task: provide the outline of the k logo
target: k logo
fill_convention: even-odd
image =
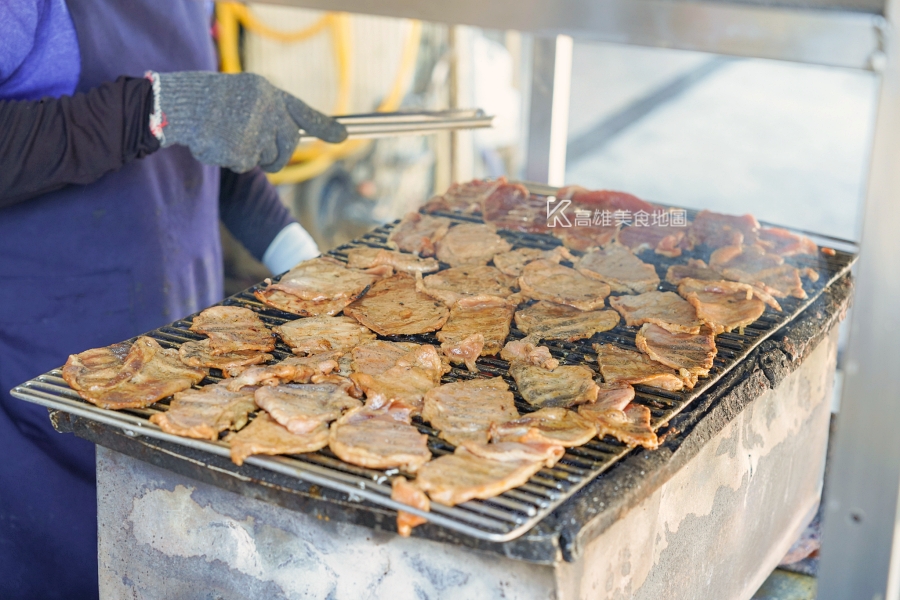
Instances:
[[[571,200],[567,199],[558,199],[552,195],[547,198],[547,227],[571,227],[571,222],[564,210],[571,204]]]

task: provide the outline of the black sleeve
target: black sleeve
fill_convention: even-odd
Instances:
[[[121,77],[114,82],[104,84],[85,93],[36,101],[0,101],[0,208],[24,201],[71,184],[88,184],[134,160],[156,151],[160,143],[150,131],[149,120],[153,105],[152,84],[148,79]]]
[[[295,220],[281,201],[275,188],[268,180],[262,170],[258,167],[241,174],[222,168],[220,179],[220,218],[231,234],[242,243],[257,260],[261,260],[269,245],[281,230]]]

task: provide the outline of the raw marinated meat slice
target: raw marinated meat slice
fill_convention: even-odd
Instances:
[[[671,257],[681,256],[682,251],[680,245],[685,236],[687,227],[679,227],[655,225],[653,226],[632,226],[621,229],[617,236],[618,243],[636,253],[646,250],[651,250],[658,254]]]
[[[758,233],[758,238],[757,243],[765,248],[769,252],[781,256],[791,256],[803,254],[815,255],[818,249],[818,247],[814,241],[807,237],[802,235],[793,233],[784,229],[775,227],[762,228]]]
[[[439,341],[453,345],[458,344],[475,333],[482,334],[484,341],[480,355],[495,355],[500,352],[508,335],[516,305],[500,297],[484,295],[461,298],[451,307],[449,319],[436,336]]]
[[[344,309],[345,314],[354,318],[362,324],[381,335],[409,335],[430,332],[441,328],[446,322],[449,316],[449,310],[445,305],[417,291],[416,280],[408,274],[398,274],[374,284],[367,295],[351,304]]]
[[[543,259],[558,263],[562,260],[576,261],[576,259],[568,250],[565,246],[559,246],[550,250],[542,250],[534,248],[521,248],[507,252],[495,255],[493,259],[494,266],[506,275],[513,277],[518,277],[526,265],[534,260]]]
[[[435,242],[443,237],[447,232],[451,224],[450,219],[425,215],[416,212],[412,212],[407,214],[397,226],[393,229],[388,238],[388,244],[397,247],[400,251],[409,252],[424,257],[432,257],[435,253]]]
[[[497,234],[494,227],[486,224],[464,223],[452,227],[446,235],[436,243],[437,250],[436,255],[439,260],[453,267],[468,265],[485,265],[497,254],[509,251],[512,247],[507,241]]]
[[[520,184],[505,183],[497,187],[483,202],[482,214],[484,221],[498,228],[517,231],[534,232],[543,232],[547,230],[547,198],[532,196],[526,187]]]
[[[666,277],[666,281],[677,286],[683,279],[691,279],[707,281],[718,281],[722,279],[722,275],[716,271],[708,267],[704,261],[697,259],[689,259],[687,265],[674,265],[668,268]]]
[[[296,434],[290,432],[264,412],[260,412],[249,425],[229,438],[231,460],[240,467],[248,456],[262,454],[266,455],[299,454],[316,451],[328,445],[329,433],[328,426],[324,423],[308,433]]]
[[[451,342],[445,342],[441,344],[441,350],[452,364],[465,364],[468,370],[474,372],[478,372],[476,361],[481,354],[485,344],[485,337],[480,333],[475,333],[459,341]]]
[[[638,327],[646,323],[653,323],[669,331],[695,334],[699,333],[702,323],[698,318],[693,306],[674,292],[665,292],[654,291],[641,294],[610,297],[610,306],[621,314],[628,326]]]
[[[352,373],[351,378],[365,393],[367,399],[366,406],[373,409],[377,408],[388,407],[404,410],[414,415],[420,413],[424,396],[428,391],[440,385],[440,377],[449,370],[434,347],[430,345],[422,345],[399,358],[394,365],[378,375],[373,376],[363,373]]]
[[[331,383],[321,383],[319,384],[284,385],[258,388],[255,393],[255,404],[265,410],[273,419],[292,433],[297,434],[309,433],[324,423],[329,423],[337,419],[348,410],[362,406],[361,402],[348,394],[341,386]]]
[[[459,299],[469,296],[481,296],[485,295],[505,298],[514,294],[512,289],[516,284],[516,278],[504,274],[495,267],[481,265],[479,266],[453,267],[423,278],[417,285],[418,290],[443,302],[448,306],[453,306]]]
[[[505,381],[500,376],[489,379],[475,379],[448,383],[429,390],[425,396],[422,418],[440,431],[440,437],[457,446],[465,442],[487,442],[492,424],[505,422],[517,418],[519,414],[515,406],[513,395]]]
[[[611,384],[640,384],[672,391],[681,391],[685,386],[685,381],[671,368],[661,364],[636,351],[627,350],[611,344],[594,344],[593,348],[598,354],[598,361],[604,382]]]
[[[557,444],[541,443],[497,442],[485,443],[465,442],[461,445],[472,454],[478,457],[503,462],[518,462],[522,461],[533,462],[539,462],[546,467],[552,467],[563,457],[565,450],[563,446]]]
[[[544,408],[516,419],[492,425],[490,429],[491,440],[495,442],[510,442],[554,444],[566,447],[580,446],[586,443],[596,435],[597,430],[593,424],[573,411],[563,408]]]
[[[407,414],[401,411],[379,410],[365,407],[349,411],[332,425],[330,430],[328,444],[332,452],[342,460],[351,464],[373,469],[400,468],[413,473],[432,458],[427,446],[427,436],[421,433],[409,423]]]
[[[376,339],[376,335],[356,320],[347,316],[321,316],[298,319],[272,328],[291,349],[294,354],[301,356],[319,354],[332,351],[348,352],[357,346]]]
[[[538,340],[559,340],[572,341],[589,338],[597,333],[613,329],[619,323],[619,317],[617,313],[610,310],[596,311],[584,311],[568,306],[545,301],[541,301],[516,312],[515,319],[517,327],[531,339]]]
[[[328,257],[321,257],[302,262],[289,271],[276,283],[266,280],[267,286],[254,292],[255,296],[261,301],[280,310],[304,316],[334,315],[363,294],[380,276],[348,268],[341,262]]]
[[[508,342],[501,351],[501,358],[511,363],[518,362],[538,366],[551,371],[559,366],[559,361],[551,356],[549,349],[545,346],[537,346],[526,339]]]
[[[405,477],[397,475],[393,480],[391,499],[426,512],[430,510],[430,502],[427,496],[414,483],[410,483]],[[426,522],[425,518],[400,510],[397,516],[397,526],[398,534],[403,537],[409,537],[413,528]]]
[[[717,352],[714,337],[710,332],[709,328],[704,328],[705,334],[672,333],[652,323],[648,323],[643,325],[636,337],[636,346],[653,360],[678,370],[683,378],[690,379],[696,376],[707,376]]]
[[[367,269],[387,265],[399,272],[414,273],[429,273],[439,270],[440,266],[437,260],[432,258],[421,259],[412,254],[362,246],[353,248],[347,251],[348,268]]]
[[[639,445],[651,450],[658,448],[659,440],[652,428],[650,423],[651,415],[649,408],[631,403],[622,410],[615,408],[600,410],[593,405],[582,405],[579,409],[579,414],[587,420],[591,421],[597,428],[599,438],[609,435],[630,446],[635,446]]]
[[[714,282],[685,279],[679,284],[678,293],[694,306],[699,319],[711,327],[714,334],[740,329],[756,321],[764,313],[765,303],[755,296],[757,290],[746,284],[724,281]]]
[[[210,340],[205,340],[186,342],[179,348],[179,356],[182,362],[189,367],[210,368],[220,369],[226,377],[233,377],[238,375],[248,367],[264,363],[273,359],[273,355],[258,351],[241,351],[215,355],[210,352],[209,345]]]
[[[575,268],[578,272],[608,284],[612,291],[627,293],[639,293],[648,292],[656,289],[660,281],[654,266],[643,262],[627,249],[615,243],[604,249],[593,250],[581,257],[575,264]]]
[[[523,484],[543,467],[543,463],[536,460],[502,461],[496,459],[479,457],[463,447],[457,447],[455,453],[442,456],[420,467],[417,474],[416,483],[419,488],[427,492],[432,501],[450,507],[475,498],[488,499]]]
[[[688,235],[690,242],[694,245],[704,244],[714,248],[742,243],[753,244],[761,227],[756,218],[749,214],[738,216],[722,214],[703,209],[695,218],[691,225]]]
[[[592,224],[591,226],[555,227],[550,231],[553,236],[562,241],[565,247],[569,249],[583,252],[594,248],[603,247],[613,242],[619,230],[618,225],[611,225],[605,226]]]
[[[633,195],[623,192],[608,190],[588,190],[579,186],[567,186],[557,191],[557,198],[567,198],[571,200],[574,209],[589,210],[592,215],[598,210],[613,213],[618,210],[626,211],[632,214],[643,211],[649,215],[660,208]]]
[[[509,372],[516,382],[518,390],[525,401],[536,407],[570,407],[578,404],[596,401],[599,389],[593,378],[594,372],[583,366],[558,366],[553,371],[525,363],[513,363],[510,367]]]
[[[250,367],[239,375],[226,382],[227,388],[232,391],[237,391],[244,387],[253,386],[273,386],[288,383],[308,383],[314,375],[331,372],[336,366],[335,361],[329,358],[314,363],[297,357],[290,357],[282,361],[272,365]]]
[[[580,406],[586,411],[598,411],[612,409],[623,410],[635,398],[635,391],[632,385],[621,383],[599,383],[598,401]]]
[[[422,207],[422,211],[427,213],[434,212],[445,212],[465,214],[481,213],[484,200],[498,187],[507,181],[502,177],[497,180],[489,181],[475,179],[471,181],[462,183],[455,183],[442,195],[434,197]]]
[[[404,342],[393,342],[377,340],[355,347],[351,353],[352,359],[351,368],[353,372],[367,374],[371,376],[380,375],[395,365],[400,358],[421,346],[419,344]]]
[[[207,335],[209,339],[209,351],[215,355],[235,352],[252,351],[270,352],[275,348],[275,340],[273,334],[269,331],[256,313],[246,308],[226,306],[214,306],[203,311],[193,318],[190,330],[194,332]]]
[[[545,260],[541,259],[527,264],[519,278],[519,285],[523,296],[534,299],[568,305],[586,311],[603,307],[610,290],[607,284],[586,276],[573,269]]]
[[[208,385],[198,389],[188,389],[175,394],[167,411],[152,415],[149,420],[168,433],[185,437],[215,441],[221,432],[227,429],[238,430],[246,425],[249,413],[256,410],[252,389],[235,392],[230,391],[220,382],[215,385]]]
[[[154,339],[141,336],[130,346],[126,343],[103,348],[94,349],[70,356],[62,370],[63,379],[83,398],[101,408],[110,409],[143,408],[175,393],[189,388],[203,379],[207,372],[203,369],[188,367],[182,363],[176,350],[162,348]]]

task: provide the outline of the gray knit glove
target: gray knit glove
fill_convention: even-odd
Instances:
[[[345,128],[333,119],[313,109],[297,98],[275,87],[261,76],[251,73],[230,74],[199,72],[147,73],[153,84],[157,104],[151,117],[151,129],[164,147],[180,144],[188,147],[195,158],[204,163],[218,165],[240,173],[258,166],[269,172],[276,172],[286,165],[299,141],[301,127],[310,135],[335,143],[343,141],[347,135]]]

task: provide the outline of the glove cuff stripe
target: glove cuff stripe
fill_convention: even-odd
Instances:
[[[159,74],[152,71],[147,71],[144,75],[145,78],[151,81],[153,93],[153,109],[149,118],[149,127],[152,134],[159,140],[162,145],[165,145],[165,137],[163,129],[168,123],[165,115],[162,111],[160,105],[160,93],[161,87]]]

